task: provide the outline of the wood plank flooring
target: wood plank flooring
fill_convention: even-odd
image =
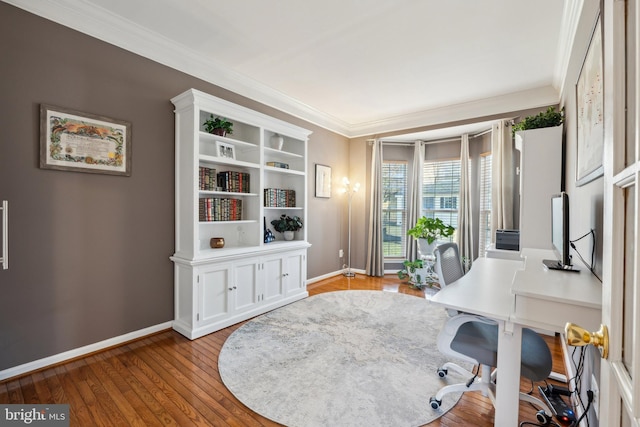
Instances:
[[[217,368],[218,355],[226,339],[241,324],[238,324],[193,341],[187,339],[175,331],[169,330],[113,348],[16,378],[0,382],[0,403],[70,403],[71,426],[275,426],[279,425],[253,412],[237,400],[222,383]],[[445,415],[428,425],[445,427],[478,426],[493,426],[494,409],[489,400],[477,393],[465,393],[457,405]],[[377,278],[358,275],[351,279],[338,276],[309,285],[309,294],[351,289],[397,292],[424,297],[424,293],[399,282],[396,276]],[[552,351],[554,371],[564,373],[561,345],[557,337],[545,337]],[[530,404],[520,403],[520,421],[535,421],[535,410]],[[522,382],[522,390],[531,390],[531,383]],[[427,406],[429,396],[425,396]]]

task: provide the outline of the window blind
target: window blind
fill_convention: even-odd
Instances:
[[[487,154],[483,154],[480,159],[480,201],[479,236],[479,256],[484,256],[486,252],[486,248],[491,242],[491,211],[492,207],[491,192],[492,182],[491,184],[492,166],[492,157],[491,152]]]
[[[383,207],[382,211],[383,217],[383,254],[385,258],[404,258],[406,253],[405,248],[406,232],[407,228],[406,220],[407,212],[407,182],[408,164],[404,161],[384,161],[382,167],[383,199]]]
[[[445,224],[453,226],[457,231],[458,225],[458,216],[460,181],[460,159],[455,160],[431,161],[424,162],[423,175],[423,202],[422,211],[424,216],[432,218],[440,218]],[[453,240],[456,234],[447,240]]]

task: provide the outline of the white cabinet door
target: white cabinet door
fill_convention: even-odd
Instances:
[[[275,301],[282,298],[284,293],[283,286],[283,259],[281,255],[264,257],[262,264],[263,269],[262,273],[263,279],[263,287],[262,300],[267,303]]]
[[[198,301],[198,310],[196,316],[196,322],[198,326],[203,326],[220,320],[230,314],[231,308],[229,297],[229,285],[232,271],[231,264],[212,264],[197,269]]]
[[[288,296],[292,294],[298,293],[306,287],[306,257],[304,251],[296,251],[283,254],[285,270],[283,274],[284,280],[285,296]]]
[[[233,263],[233,279],[229,284],[228,289],[230,293],[230,298],[233,310],[239,312],[249,310],[258,303],[258,264],[253,260],[246,261],[238,261]]]

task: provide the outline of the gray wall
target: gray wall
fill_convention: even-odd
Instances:
[[[0,2],[0,50],[2,54],[1,76],[0,197],[10,202],[10,269],[0,272],[0,371],[8,368],[168,321],[173,319],[173,266],[169,259],[174,250],[174,117],[170,98],[192,87],[313,130],[309,146],[309,170],[313,171],[314,162],[333,166],[334,178],[348,173],[349,155],[347,139],[313,125],[184,74]],[[126,177],[39,169],[39,106],[42,102],[132,122],[133,164],[131,177]],[[313,197],[314,178],[311,172],[308,187],[309,201],[308,235],[310,242],[308,276],[314,277],[340,269],[337,253],[344,233],[342,221],[344,206],[339,197],[318,200]]]
[[[577,130],[577,117],[575,93],[575,87],[586,52],[599,10],[600,2],[596,0],[585,1],[566,77],[561,104],[565,109],[566,122],[564,127],[565,137],[565,191],[569,194],[570,212],[570,230],[571,240],[579,237],[593,229],[596,235],[595,248],[595,270],[598,276],[602,278],[602,251],[604,181],[602,177],[582,186],[576,186]],[[586,354],[582,376],[582,400],[587,403],[586,391],[592,388],[591,381],[592,373],[598,379],[600,375],[600,357],[597,349],[591,345],[585,348]],[[585,259],[590,262],[593,241],[589,237],[575,243],[576,247]],[[590,427],[598,424],[593,408],[589,414]],[[581,266],[581,262],[573,250],[573,262]],[[574,363],[578,363],[578,351],[574,357]]]

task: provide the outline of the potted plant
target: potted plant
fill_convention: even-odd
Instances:
[[[210,117],[203,124],[205,131],[209,133],[221,136],[225,136],[233,133],[233,123],[222,117],[214,117],[211,113]]]
[[[297,216],[290,217],[290,216],[283,214],[279,218],[271,221],[271,223],[276,231],[283,233],[285,240],[293,240],[294,232],[300,230],[303,226],[302,220]]]
[[[518,131],[550,127],[555,127],[564,123],[564,108],[559,111],[556,111],[555,107],[551,106],[545,111],[533,116],[529,116],[512,126],[512,130],[513,136]]]
[[[427,256],[432,254],[436,241],[451,236],[455,232],[455,228],[446,224],[439,218],[428,218],[423,216],[416,222],[415,226],[407,231],[407,235],[414,237],[417,241],[419,251],[422,256]]]
[[[411,285],[413,288],[422,290],[428,285],[427,278],[429,277],[428,270],[424,265],[423,259],[413,261],[405,260],[403,263],[404,268],[396,273],[400,280],[410,279],[406,282]]]

